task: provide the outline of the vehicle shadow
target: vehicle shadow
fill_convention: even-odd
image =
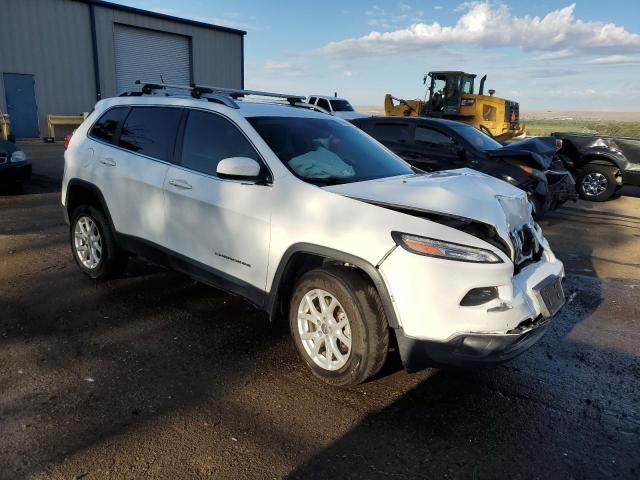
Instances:
[[[573,339],[573,332],[583,320],[592,315],[601,303],[599,280],[587,277],[571,276],[566,287],[569,304],[540,343],[514,361],[503,365],[473,370],[442,369],[429,371],[426,380],[380,411],[368,415],[347,434],[325,446],[316,454],[292,471],[287,478],[303,479],[345,477],[354,479],[427,478],[493,479],[498,478],[596,478],[617,477],[636,478],[640,471],[640,461],[635,453],[640,447],[640,414],[628,410],[638,403],[636,391],[640,370],[638,357],[616,350]],[[611,368],[616,368],[617,377],[611,378]]]

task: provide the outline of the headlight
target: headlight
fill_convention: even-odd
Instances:
[[[397,232],[392,232],[392,236],[397,245],[412,253],[425,256],[436,257],[449,260],[478,263],[501,263],[504,261],[490,250],[448,242]]]
[[[473,106],[475,103],[475,99],[462,99],[461,102],[461,106]]]
[[[19,150],[17,150],[11,155],[10,162],[14,163],[21,162],[25,162],[27,159],[26,155],[23,151]]]

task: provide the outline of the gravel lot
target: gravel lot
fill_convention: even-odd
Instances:
[[[23,192],[3,192],[0,202],[0,478],[283,478],[487,478],[640,478],[640,191],[628,189],[609,203],[572,203],[541,224],[567,269],[568,304],[539,345],[509,364],[468,371],[432,369],[409,375],[393,359],[377,379],[353,389],[335,389],[317,382],[300,362],[285,330],[269,326],[265,316],[244,302],[171,272],[136,259],[124,278],[97,284],[82,275],[72,260],[59,203],[59,187],[54,178],[62,171],[60,145],[26,144],[37,177]]]

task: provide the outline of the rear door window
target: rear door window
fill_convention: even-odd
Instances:
[[[421,126],[417,126],[415,132],[415,140],[416,144],[422,145],[434,148],[454,149],[455,143],[451,137],[431,128]]]
[[[90,132],[91,137],[108,143],[112,143],[116,132],[120,124],[126,115],[129,107],[117,107],[109,110],[102,115],[92,128]]]
[[[172,161],[176,136],[182,112],[182,108],[152,107],[133,107],[125,120],[119,140],[119,146],[128,150],[164,161]]]
[[[260,161],[258,154],[237,127],[219,115],[195,110],[190,112],[186,123],[182,145],[181,160],[181,165],[186,168],[210,175],[216,175],[217,164],[225,158],[236,157],[247,157]]]
[[[408,124],[390,123],[376,123],[373,129],[372,136],[377,140],[383,143],[408,143],[410,135],[409,134],[410,129]]]

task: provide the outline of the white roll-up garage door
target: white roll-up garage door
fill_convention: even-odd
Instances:
[[[140,87],[135,85],[135,81],[139,79],[145,81],[160,82],[162,77],[167,84],[187,85],[191,84],[191,62],[190,41],[189,37],[116,24],[114,30],[114,39],[117,93],[134,90],[139,90]]]

